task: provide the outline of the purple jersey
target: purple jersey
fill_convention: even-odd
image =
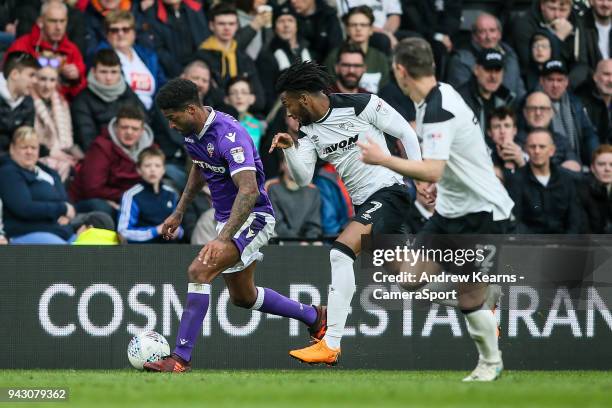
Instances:
[[[250,136],[238,121],[231,116],[224,113],[207,108],[211,112],[201,132],[184,138],[184,146],[194,162],[199,168],[209,186],[215,211],[215,219],[220,222],[226,222],[229,218],[234,201],[238,190],[232,179],[233,175],[241,171],[250,170],[256,172],[256,178],[260,194],[252,212],[262,212],[274,215],[273,209],[267,194],[264,189],[265,177],[261,160]]]

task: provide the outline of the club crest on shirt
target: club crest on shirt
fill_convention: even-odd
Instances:
[[[354,127],[353,123],[349,122],[345,122],[338,125],[340,129],[342,129],[348,131],[352,128]]]
[[[208,143],[207,147],[207,151],[210,157],[212,157],[214,153],[214,145],[212,143]]]
[[[376,109],[376,112],[378,112],[383,115],[387,115],[389,112],[384,101],[381,98],[378,102]]]
[[[237,147],[230,149],[230,153],[232,156],[235,162],[239,164],[244,163],[245,159],[244,151],[242,147]]]
[[[432,133],[425,136],[424,140],[428,140],[431,144],[431,147],[434,148],[439,141],[441,141],[443,136],[442,133]]]

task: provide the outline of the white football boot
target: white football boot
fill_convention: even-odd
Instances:
[[[471,374],[464,378],[462,382],[467,382],[480,381],[484,382],[493,381],[500,378],[501,374],[503,370],[503,362],[501,358],[501,351],[500,354],[500,358],[499,362],[492,363],[479,360],[478,364]]]

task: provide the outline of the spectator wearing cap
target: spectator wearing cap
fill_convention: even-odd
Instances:
[[[585,181],[579,184],[579,192],[586,219],[584,232],[595,234],[612,234],[612,145],[608,144],[601,144],[595,151],[591,163],[591,173],[585,177]]]
[[[8,54],[3,67],[2,75],[0,75],[0,158],[8,149],[12,135],[18,127],[26,125],[33,126],[35,117],[35,112],[32,98],[30,95],[36,81],[36,74],[40,66],[36,59],[31,55],[27,53],[18,51]]]
[[[313,59],[321,63],[334,47],[342,43],[343,37],[341,27],[337,17],[336,11],[323,0],[290,0],[291,6],[297,15],[298,21],[299,36],[308,42]]]
[[[39,59],[40,65],[50,65],[59,69],[60,75],[60,92],[70,100],[86,87],[86,69],[80,49],[66,36],[66,30],[68,19],[68,7],[60,0],[50,0],[43,3],[38,23],[33,26],[30,33],[20,37],[14,42],[7,52],[20,51],[26,52]]]
[[[581,232],[582,215],[574,178],[568,171],[552,163],[551,159],[554,154],[555,146],[550,132],[546,129],[532,129],[529,134],[526,143],[526,151],[529,157],[529,163],[506,179],[506,185],[515,205],[513,211],[518,223],[517,232],[537,234],[575,234]]]
[[[570,149],[581,161],[585,166],[590,163],[591,156],[598,144],[598,137],[595,129],[585,111],[582,102],[572,93],[568,90],[569,80],[566,64],[560,60],[550,60],[544,64],[540,79],[540,86],[552,101],[554,112],[552,123],[552,130],[564,136]]]
[[[230,79],[241,76],[245,76],[249,78],[256,96],[256,102],[252,110],[257,113],[262,112],[266,104],[264,90],[260,80],[258,71],[253,60],[244,52],[238,46],[235,36],[238,29],[238,15],[235,7],[227,3],[219,3],[211,8],[209,15],[210,20],[209,25],[212,35],[200,45],[200,49],[196,53],[195,58],[206,62],[213,74],[214,80],[222,89],[226,88]]]
[[[515,51],[506,43],[502,42],[502,29],[500,21],[495,16],[485,13],[478,16],[472,27],[472,37],[469,46],[465,48],[458,49],[451,58],[449,62],[447,81],[453,86],[458,87],[470,80],[474,67],[477,63],[477,60],[483,49],[492,49],[503,55],[503,85],[517,96],[517,98],[521,98],[525,93],[525,86],[522,79],[518,58]]]
[[[612,117],[611,113],[612,103],[612,59],[604,59],[600,60],[594,73],[589,80],[584,83],[576,92],[580,98],[585,108],[592,123],[596,125],[600,143],[612,144]]]
[[[240,29],[236,33],[236,40],[239,48],[255,61],[258,58],[260,53],[267,45],[270,41],[273,35],[272,23],[273,17],[273,7],[267,4],[268,0],[236,0],[236,5]]]
[[[476,64],[473,69],[473,74],[471,79],[457,90],[474,113],[479,122],[484,134],[486,129],[487,118],[492,110],[504,106],[512,107],[517,95],[502,84],[504,72],[504,55],[495,49],[483,49],[478,56]]]
[[[257,65],[261,67],[266,67],[260,73],[261,81],[265,91],[266,99],[266,107],[265,111],[269,111],[277,100],[278,96],[275,90],[276,81],[280,74],[294,63],[299,62],[312,60],[311,54],[304,40],[298,36],[298,21],[294,10],[289,5],[284,5],[274,9],[273,23],[274,35],[267,48],[262,50],[257,61]]]
[[[531,130],[544,128],[551,132],[555,149],[554,155],[551,159],[552,163],[563,167],[574,172],[580,172],[582,168],[580,160],[573,150],[569,148],[569,144],[566,138],[552,129],[552,122],[554,113],[551,100],[546,94],[540,91],[535,91],[528,95],[525,101],[522,113],[523,113],[520,123],[520,128],[517,137],[519,144],[524,145],[528,134]]]
[[[144,12],[145,17],[144,22],[148,23],[150,28],[146,33],[152,37],[152,42],[161,65],[168,77],[172,78],[180,75],[184,67],[191,61],[200,44],[211,34],[208,26],[208,22],[202,9],[202,2],[198,0],[155,0],[153,5]]]
[[[360,86],[372,93],[376,93],[389,82],[389,74],[391,66],[388,56],[376,47],[370,45],[374,32],[373,28],[374,16],[371,8],[367,6],[360,6],[349,9],[349,13],[342,17],[345,25],[347,36],[346,42],[352,44],[361,48],[365,56],[365,63],[366,69],[361,78],[360,82]],[[328,70],[332,75],[336,74],[335,70],[337,62],[339,58],[339,51],[345,45],[341,44],[330,52],[325,61],[325,64]]]
[[[361,48],[355,44],[345,43],[340,49],[338,53],[338,58],[335,64],[335,75],[336,79],[329,91],[333,93],[368,93],[368,91],[360,86],[361,80],[367,69],[365,61],[365,56]]]

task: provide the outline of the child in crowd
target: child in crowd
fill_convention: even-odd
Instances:
[[[170,242],[162,239],[161,233],[164,220],[174,211],[178,201],[178,194],[171,188],[161,183],[165,172],[165,155],[158,147],[152,146],[145,149],[138,155],[137,166],[138,171],[143,181],[125,192],[122,197],[117,231],[130,243],[161,243]],[[181,226],[174,235],[173,240],[180,240],[183,236],[183,230]]]
[[[256,97],[252,89],[250,81],[245,77],[237,77],[231,79],[227,85],[225,102],[235,108],[239,115],[238,119],[245,128],[253,140],[255,147],[259,150],[260,143],[265,131],[265,122],[258,119],[248,111],[256,103]]]

